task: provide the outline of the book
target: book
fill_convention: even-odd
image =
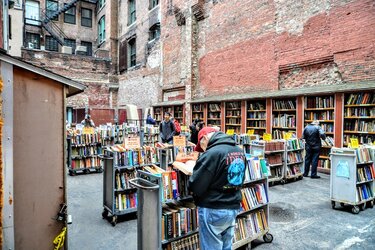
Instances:
[[[245,216],[238,217],[236,220],[235,230],[233,242],[236,243],[234,242],[240,241],[244,239],[253,237],[259,233],[263,232],[268,229],[268,223],[266,214],[265,210],[262,209],[254,212]]]
[[[269,203],[268,202],[268,192],[266,188],[265,184],[261,183],[262,184],[256,184],[252,187],[244,188],[241,191],[242,196],[241,205],[241,211],[248,211],[260,205]]]

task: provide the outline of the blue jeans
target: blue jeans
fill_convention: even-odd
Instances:
[[[232,241],[234,234],[235,222],[236,216],[240,210],[234,209],[213,209],[201,207],[198,207],[199,219],[199,232],[200,250],[232,250]]]

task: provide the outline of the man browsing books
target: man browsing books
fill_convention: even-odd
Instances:
[[[319,121],[313,121],[312,123],[307,125],[304,130],[303,133],[302,138],[306,140],[305,148],[306,152],[305,163],[305,167],[303,176],[306,177],[308,176],[310,169],[310,164],[311,166],[311,178],[319,178],[321,177],[317,175],[317,169],[320,152],[321,146],[321,139],[325,140],[326,136],[323,130],[319,125]]]
[[[89,114],[86,114],[85,117],[85,119],[81,121],[81,124],[85,126],[83,127],[95,127],[95,125]]]
[[[230,250],[232,245],[232,239],[234,234],[235,220],[240,208],[241,195],[240,188],[243,183],[245,174],[245,157],[243,152],[236,144],[233,138],[221,132],[217,132],[216,128],[210,127],[206,127],[199,130],[198,138],[197,151],[203,152],[198,159],[194,168],[193,174],[190,178],[188,186],[189,190],[193,192],[194,201],[198,208],[199,218],[199,228],[200,250]]]
[[[164,118],[164,120],[160,123],[159,127],[161,142],[163,143],[167,143],[172,144],[173,142],[173,137],[175,134],[175,126],[172,120],[171,119],[171,113],[167,112],[166,111]]]

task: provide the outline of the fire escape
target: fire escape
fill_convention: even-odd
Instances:
[[[64,32],[60,29],[58,25],[57,25],[52,21],[56,18],[61,14],[73,7],[79,0],[71,0],[71,1],[64,3],[59,4],[57,10],[51,13],[50,10],[48,14],[45,10],[42,10],[40,16],[41,20],[41,24],[44,29],[62,46],[64,46],[64,41],[67,37]],[[97,1],[88,1],[94,3]]]

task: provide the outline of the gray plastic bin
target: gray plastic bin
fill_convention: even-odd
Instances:
[[[136,178],[128,181],[130,184],[138,189],[138,198],[137,227],[137,238],[138,250],[155,250],[160,249],[161,245],[161,235],[159,223],[160,218],[161,208],[159,196],[159,192],[160,186],[144,179],[140,178]]]

